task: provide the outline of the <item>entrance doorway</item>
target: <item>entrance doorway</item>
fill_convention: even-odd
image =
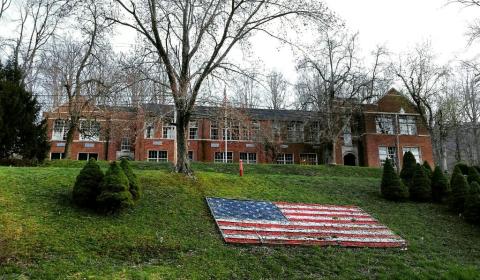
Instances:
[[[345,155],[343,159],[344,165],[351,166],[355,166],[356,164],[356,156],[353,154],[351,153],[349,153]]]

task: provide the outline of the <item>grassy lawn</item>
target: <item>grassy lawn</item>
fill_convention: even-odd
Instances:
[[[317,279],[321,278],[362,279],[368,278],[387,279],[480,279],[480,228],[468,224],[447,212],[444,206],[422,203],[393,203],[383,200],[378,193],[380,170],[368,168],[281,166],[247,166],[245,178],[237,177],[235,165],[196,164],[197,181],[170,173],[168,165],[152,165],[137,163],[136,170],[146,194],[137,207],[114,217],[105,217],[73,207],[69,197],[74,180],[80,169],[78,163],[53,163],[46,167],[24,168],[0,167],[0,279],[250,279]],[[260,199],[264,200],[358,205],[408,241],[408,250],[325,247],[243,246],[224,244],[206,206],[204,196]]]

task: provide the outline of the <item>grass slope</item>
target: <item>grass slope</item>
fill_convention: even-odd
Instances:
[[[480,276],[480,229],[464,222],[447,212],[442,205],[407,203],[392,203],[382,199],[378,194],[379,178],[370,170],[357,168],[358,177],[348,177],[344,169],[327,167],[310,167],[309,172],[320,176],[291,175],[273,166],[258,166],[259,171],[248,173],[243,179],[231,173],[228,165],[224,173],[206,171],[210,169],[217,171],[221,167],[204,165],[202,171],[197,172],[197,182],[161,170],[136,170],[146,194],[137,207],[115,217],[104,217],[72,207],[70,200],[71,187],[80,169],[74,167],[0,168],[0,273],[4,278],[63,279],[309,279],[329,278],[352,279],[376,278],[383,279],[474,279]],[[214,196],[297,202],[352,204],[360,206],[407,240],[410,244],[407,251],[392,249],[355,249],[332,247],[241,246],[224,244],[204,202],[204,196]],[[290,167],[292,174],[306,174],[302,167]]]

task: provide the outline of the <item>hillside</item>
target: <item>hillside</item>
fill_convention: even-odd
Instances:
[[[104,217],[72,207],[69,194],[80,166],[78,162],[68,164],[58,162],[47,167],[25,168],[0,167],[0,274],[9,278],[51,279],[56,278],[82,279],[90,277],[94,279],[262,279],[375,278],[408,279],[421,278],[454,278],[475,279],[480,275],[480,228],[468,224],[447,212],[444,206],[418,203],[392,203],[382,199],[378,192],[380,170],[371,168],[282,166],[261,165],[247,167],[245,177],[237,177],[235,165],[200,164],[195,166],[197,181],[169,173],[167,165],[136,163],[136,171],[145,190],[145,196],[137,207],[114,217]],[[353,204],[361,207],[409,242],[408,250],[322,247],[244,246],[224,244],[206,206],[204,196],[259,199],[263,200],[339,204]]]

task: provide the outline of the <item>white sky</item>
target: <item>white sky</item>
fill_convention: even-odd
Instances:
[[[448,0],[324,0],[328,7],[340,17],[345,20],[348,29],[354,32],[358,31],[361,51],[367,56],[378,45],[384,45],[394,55],[405,52],[412,48],[418,43],[430,41],[440,63],[447,63],[459,59],[470,58],[478,54],[478,44],[468,47],[466,33],[469,25],[476,17],[480,18],[480,8],[473,7],[465,8],[457,4],[446,4]],[[264,44],[264,40],[258,40],[262,43],[254,45],[255,53],[271,68],[279,69],[291,77],[295,72],[293,58],[289,50],[277,48],[275,44]]]

